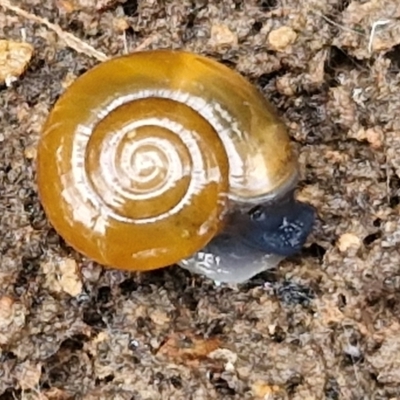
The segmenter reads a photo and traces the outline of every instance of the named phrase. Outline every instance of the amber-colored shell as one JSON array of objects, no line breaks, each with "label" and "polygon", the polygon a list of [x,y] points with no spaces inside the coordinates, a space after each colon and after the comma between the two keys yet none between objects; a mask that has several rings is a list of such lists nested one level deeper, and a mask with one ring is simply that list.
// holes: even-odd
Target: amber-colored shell
[{"label": "amber-colored shell", "polygon": [[39,193],[45,211],[52,225],[69,244],[82,253],[104,265],[131,270],[145,270],[168,266],[200,250],[221,230],[225,214],[233,207],[267,200],[293,187],[297,176],[297,163],[292,153],[286,129],[262,95],[244,78],[227,67],[207,58],[186,52],[160,50],[135,53],[102,63],[77,79],[61,97],[48,117],[38,148],[37,171]]}]

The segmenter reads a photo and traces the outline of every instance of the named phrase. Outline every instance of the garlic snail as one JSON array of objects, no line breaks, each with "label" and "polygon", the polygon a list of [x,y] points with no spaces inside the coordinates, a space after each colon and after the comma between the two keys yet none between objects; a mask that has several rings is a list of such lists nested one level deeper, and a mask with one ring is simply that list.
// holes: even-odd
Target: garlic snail
[{"label": "garlic snail", "polygon": [[182,51],[156,50],[133,53],[101,63],[77,79],[58,100],[46,122],[38,145],[37,178],[40,199],[49,221],[67,243],[86,256],[106,266],[128,270],[151,270],[176,264],[217,281],[236,283],[244,282],[263,270],[276,266],[283,258],[299,251],[310,233],[314,219],[314,208],[293,198],[298,178],[298,167],[286,129],[273,108],[245,78],[222,64],[205,57]]}]

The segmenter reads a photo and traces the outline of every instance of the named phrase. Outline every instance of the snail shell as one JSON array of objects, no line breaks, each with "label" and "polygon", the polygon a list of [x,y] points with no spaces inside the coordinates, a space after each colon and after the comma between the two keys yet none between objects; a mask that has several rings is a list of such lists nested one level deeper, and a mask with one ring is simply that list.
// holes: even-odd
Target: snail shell
[{"label": "snail shell", "polygon": [[243,260],[254,259],[258,269],[264,269],[265,257],[270,257],[270,265],[277,263],[283,256],[270,254],[250,237],[259,233],[252,217],[247,211],[257,205],[275,204],[280,199],[289,200],[298,178],[297,160],[294,156],[286,129],[272,107],[252,85],[240,75],[223,65],[205,57],[181,51],[155,50],[122,56],[100,64],[77,79],[59,99],[47,120],[38,147],[37,176],[40,199],[51,224],[72,247],[103,265],[130,270],[149,270],[179,263],[183,267],[211,276],[208,272],[198,271],[199,259],[208,258],[208,264],[221,264],[221,258],[234,256],[232,244]]}]

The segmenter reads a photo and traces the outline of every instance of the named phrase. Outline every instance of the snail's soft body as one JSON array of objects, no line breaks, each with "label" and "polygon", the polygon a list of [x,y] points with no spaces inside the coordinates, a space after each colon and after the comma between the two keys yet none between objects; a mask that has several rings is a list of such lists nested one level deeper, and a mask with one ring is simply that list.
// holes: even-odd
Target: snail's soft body
[{"label": "snail's soft body", "polygon": [[52,225],[70,245],[87,256],[107,266],[130,270],[147,270],[165,267],[175,263],[219,281],[241,282],[261,271],[274,266],[284,257],[296,251],[302,246],[310,231],[314,215],[311,207],[293,200],[293,193],[298,177],[297,161],[293,153],[286,129],[273,108],[251,84],[237,73],[211,59],[181,51],[158,50],[131,54],[102,63],[77,79],[61,97],[48,117],[38,148],[38,188],[44,209]]}]

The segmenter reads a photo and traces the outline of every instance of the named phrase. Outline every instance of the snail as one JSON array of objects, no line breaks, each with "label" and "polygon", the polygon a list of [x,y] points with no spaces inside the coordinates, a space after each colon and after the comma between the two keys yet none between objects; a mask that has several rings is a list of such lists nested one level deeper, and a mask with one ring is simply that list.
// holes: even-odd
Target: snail
[{"label": "snail", "polygon": [[288,132],[273,107],[250,82],[239,73],[210,58],[179,50],[151,50],[117,57],[99,64],[76,79],[58,100],[48,117],[39,140],[37,155],[37,181],[40,200],[50,223],[69,245],[92,260],[112,268],[136,271],[154,270],[175,264],[219,282],[238,283],[244,282],[265,269],[274,267],[283,259],[298,252],[311,232],[315,216],[314,207],[295,199],[294,193],[299,177],[297,160],[292,150]]}]

